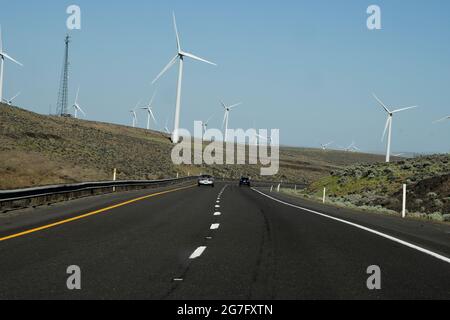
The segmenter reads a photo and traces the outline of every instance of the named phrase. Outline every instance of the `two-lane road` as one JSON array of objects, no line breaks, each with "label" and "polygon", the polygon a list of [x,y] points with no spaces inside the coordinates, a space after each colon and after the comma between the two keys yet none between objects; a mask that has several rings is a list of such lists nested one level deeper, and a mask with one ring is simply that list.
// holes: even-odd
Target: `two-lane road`
[{"label": "two-lane road", "polygon": [[[450,299],[450,264],[443,260],[354,226],[327,218],[271,199],[251,189],[218,184],[215,189],[191,187],[150,192],[146,191],[82,199],[53,207],[15,213],[11,216],[0,216],[0,299],[269,299],[353,299],[357,298],[370,299],[433,298]],[[381,268],[382,290],[370,291],[367,287],[367,267],[376,265]],[[82,289],[73,291],[67,289],[67,268],[72,265],[80,266]],[[439,249],[439,255],[446,247],[445,242]],[[449,236],[438,234],[437,238]]]}]

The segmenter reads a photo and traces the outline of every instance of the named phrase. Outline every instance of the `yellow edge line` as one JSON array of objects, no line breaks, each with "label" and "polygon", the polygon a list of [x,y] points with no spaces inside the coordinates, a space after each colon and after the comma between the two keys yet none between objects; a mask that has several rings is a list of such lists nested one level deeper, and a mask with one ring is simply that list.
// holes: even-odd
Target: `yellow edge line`
[{"label": "yellow edge line", "polygon": [[1,238],[0,237],[0,242],[20,237],[41,231],[79,220],[103,213],[111,210],[144,200],[158,196],[179,191],[195,187],[193,186],[187,186],[189,187],[184,187],[170,190],[156,193],[127,201],[116,205],[111,206],[95,211],[85,214],[68,219],[57,222],[39,227],[15,234]]}]

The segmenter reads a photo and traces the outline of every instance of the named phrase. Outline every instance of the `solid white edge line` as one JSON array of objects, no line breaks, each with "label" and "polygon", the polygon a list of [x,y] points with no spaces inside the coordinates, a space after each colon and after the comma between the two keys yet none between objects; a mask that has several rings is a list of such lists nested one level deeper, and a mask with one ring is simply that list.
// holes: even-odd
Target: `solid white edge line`
[{"label": "solid white edge line", "polygon": [[418,251],[450,264],[450,258],[444,256],[429,250],[405,241],[386,234],[363,226],[358,224],[354,223],[338,218],[315,211],[291,204],[287,202],[277,199],[266,194],[256,189],[252,188],[252,190],[270,199],[280,203],[291,207],[309,212],[320,216],[326,218],[349,225],[368,232],[377,235],[381,237],[392,241],[407,247]]},{"label": "solid white edge line", "polygon": [[192,254],[189,259],[191,260],[199,258],[204,252],[205,251],[207,247],[206,246],[202,246],[202,247],[197,248]]}]

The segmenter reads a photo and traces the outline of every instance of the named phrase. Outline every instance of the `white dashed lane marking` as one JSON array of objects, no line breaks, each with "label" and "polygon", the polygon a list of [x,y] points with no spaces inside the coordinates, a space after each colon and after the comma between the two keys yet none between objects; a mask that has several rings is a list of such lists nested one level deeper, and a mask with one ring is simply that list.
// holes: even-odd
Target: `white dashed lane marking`
[{"label": "white dashed lane marking", "polygon": [[221,212],[216,212],[215,211],[214,216],[221,216]]},{"label": "white dashed lane marking", "polygon": [[220,224],[212,224],[211,226],[211,230],[218,230],[220,226]]},{"label": "white dashed lane marking", "polygon": [[192,254],[190,257],[191,260],[196,259],[200,257],[201,257],[201,256],[207,248],[206,246],[202,246],[202,247],[197,248]]}]

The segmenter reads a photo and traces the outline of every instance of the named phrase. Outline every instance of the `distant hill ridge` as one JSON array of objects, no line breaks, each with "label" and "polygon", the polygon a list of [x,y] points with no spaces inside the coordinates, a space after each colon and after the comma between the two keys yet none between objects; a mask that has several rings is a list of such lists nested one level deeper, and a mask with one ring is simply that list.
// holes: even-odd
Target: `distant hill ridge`
[{"label": "distant hill ridge", "polygon": [[[248,175],[259,179],[259,166],[174,166],[170,157],[172,146],[166,134],[118,125],[41,115],[18,108],[0,104],[0,189],[7,189],[63,183],[110,180],[114,168],[118,168],[118,179],[149,179],[168,178],[190,174],[210,173],[216,176],[236,179],[243,175]],[[309,183],[328,174],[333,170],[356,163],[371,163],[383,160],[382,156],[322,150],[281,147],[281,172],[275,177],[267,177],[268,180],[304,183]]]}]

